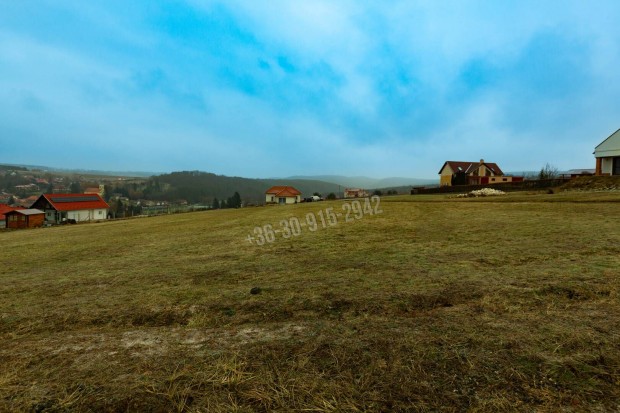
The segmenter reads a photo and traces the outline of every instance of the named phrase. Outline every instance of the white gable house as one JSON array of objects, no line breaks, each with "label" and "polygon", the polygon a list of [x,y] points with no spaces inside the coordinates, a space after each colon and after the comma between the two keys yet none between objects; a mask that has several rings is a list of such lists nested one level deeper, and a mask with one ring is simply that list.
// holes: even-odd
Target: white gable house
[{"label": "white gable house", "polygon": [[596,175],[616,175],[620,176],[620,129],[619,129],[598,145],[595,149],[594,153],[596,160]]}]

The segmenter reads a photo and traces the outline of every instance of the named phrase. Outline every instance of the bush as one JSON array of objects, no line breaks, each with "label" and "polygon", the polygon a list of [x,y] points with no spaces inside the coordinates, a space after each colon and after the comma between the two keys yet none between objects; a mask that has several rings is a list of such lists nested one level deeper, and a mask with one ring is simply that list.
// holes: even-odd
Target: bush
[{"label": "bush", "polygon": [[552,166],[548,163],[540,170],[538,177],[540,180],[547,179],[554,179],[558,177],[558,170],[556,167]]}]

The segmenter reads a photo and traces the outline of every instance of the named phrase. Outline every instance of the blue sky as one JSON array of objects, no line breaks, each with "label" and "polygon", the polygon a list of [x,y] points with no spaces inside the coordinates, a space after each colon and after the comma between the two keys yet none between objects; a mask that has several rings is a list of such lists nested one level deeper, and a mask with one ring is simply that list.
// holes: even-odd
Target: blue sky
[{"label": "blue sky", "polygon": [[536,170],[548,162],[560,169],[594,167],[593,147],[620,127],[620,1],[456,1],[291,1],[230,0],[126,1],[0,0],[0,162],[74,168],[151,171],[202,170],[221,174],[254,177],[327,174],[434,178],[445,160],[485,160],[498,163],[505,171]]}]

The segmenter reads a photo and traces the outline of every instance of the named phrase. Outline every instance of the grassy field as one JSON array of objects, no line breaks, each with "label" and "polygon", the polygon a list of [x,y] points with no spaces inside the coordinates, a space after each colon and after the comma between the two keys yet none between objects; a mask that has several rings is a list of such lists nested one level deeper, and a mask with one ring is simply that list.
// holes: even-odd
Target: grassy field
[{"label": "grassy field", "polygon": [[[235,412],[270,411],[532,411],[599,412],[620,410],[620,192],[596,193],[523,194],[481,199],[451,199],[444,196],[407,196],[382,198],[381,212],[346,222],[343,201],[216,211],[0,233],[0,411],[142,411]],[[282,232],[275,235],[275,242],[260,246],[247,240],[257,225],[280,228],[280,221],[295,216],[303,222],[330,207],[342,214],[336,225],[311,231],[306,225],[300,235],[285,239]]]}]

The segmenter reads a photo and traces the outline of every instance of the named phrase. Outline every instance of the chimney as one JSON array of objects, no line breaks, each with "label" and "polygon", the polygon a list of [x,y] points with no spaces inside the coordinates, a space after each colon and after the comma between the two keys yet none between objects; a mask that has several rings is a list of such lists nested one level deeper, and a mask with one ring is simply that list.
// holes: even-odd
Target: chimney
[{"label": "chimney", "polygon": [[480,164],[483,164],[484,163],[484,159],[480,159]]}]

